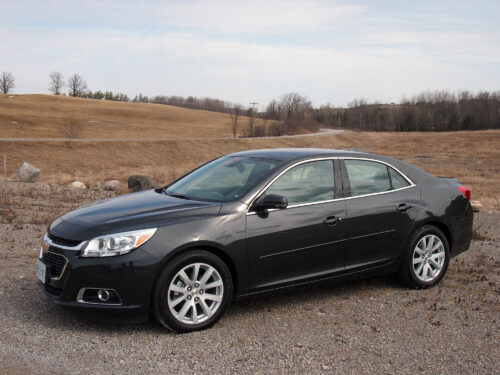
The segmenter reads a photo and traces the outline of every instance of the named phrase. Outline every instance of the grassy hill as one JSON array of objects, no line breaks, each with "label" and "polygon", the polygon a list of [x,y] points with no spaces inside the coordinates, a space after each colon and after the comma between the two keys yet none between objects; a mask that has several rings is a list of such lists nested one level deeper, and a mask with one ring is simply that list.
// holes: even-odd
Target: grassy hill
[{"label": "grassy hill", "polygon": [[[145,103],[128,103],[48,95],[0,95],[0,137],[39,138],[68,138],[68,124],[72,124],[74,130],[76,127],[77,138],[125,138],[129,139],[146,138],[190,138],[194,137],[205,138],[231,137],[232,133],[229,115],[206,111],[188,109],[165,105]],[[248,119],[241,116],[241,126],[247,125]]]}]

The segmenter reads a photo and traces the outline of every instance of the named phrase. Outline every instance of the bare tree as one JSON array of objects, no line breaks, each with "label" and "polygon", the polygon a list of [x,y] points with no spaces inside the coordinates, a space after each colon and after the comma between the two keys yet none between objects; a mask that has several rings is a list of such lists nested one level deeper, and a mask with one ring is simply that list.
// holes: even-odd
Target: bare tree
[{"label": "bare tree", "polygon": [[69,89],[69,95],[74,97],[82,95],[87,89],[87,84],[83,78],[77,74],[75,74],[68,78],[68,80],[67,85]]},{"label": "bare tree", "polygon": [[232,128],[233,136],[235,139],[237,134],[238,120],[239,116],[241,112],[241,105],[237,104],[235,105],[234,105],[230,114]]},{"label": "bare tree", "polygon": [[53,93],[55,95],[60,95],[61,91],[65,84],[63,75],[59,72],[53,71],[55,72],[50,73],[49,76],[49,91]]},{"label": "bare tree", "polygon": [[68,143],[70,148],[73,148],[73,140],[77,139],[79,136],[79,130],[80,130],[79,126],[78,121],[77,121],[73,119],[68,119],[67,123],[66,134],[69,141]]},{"label": "bare tree", "polygon": [[280,97],[280,110],[283,114],[284,119],[285,123],[290,124],[293,122],[295,123],[306,118],[311,111],[312,107],[312,103],[306,97],[294,92],[290,92],[292,93],[285,94]]},{"label": "bare tree", "polygon": [[8,72],[3,72],[0,78],[0,92],[4,94],[8,94],[10,90],[14,88],[15,86],[15,82],[14,78],[12,74]]}]

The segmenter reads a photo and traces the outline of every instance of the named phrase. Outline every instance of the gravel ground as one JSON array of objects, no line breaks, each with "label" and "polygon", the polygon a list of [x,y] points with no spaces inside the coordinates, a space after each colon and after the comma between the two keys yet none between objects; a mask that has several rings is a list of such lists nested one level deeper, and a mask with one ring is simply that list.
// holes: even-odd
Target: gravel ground
[{"label": "gravel ground", "polygon": [[49,221],[60,213],[82,204],[113,195],[100,190],[72,191],[53,185],[11,183],[6,187],[0,186],[0,374],[77,373],[225,374],[328,373],[380,373],[403,374],[428,373],[451,374],[500,374],[500,283],[500,214],[482,212],[475,216],[476,235],[470,250],[451,261],[447,275],[439,285],[428,290],[409,290],[390,277],[312,288],[291,293],[261,297],[234,303],[219,323],[210,330],[183,335],[171,334],[155,323],[137,324],[105,323],[85,320],[54,304],[36,287],[35,264],[41,238]]}]

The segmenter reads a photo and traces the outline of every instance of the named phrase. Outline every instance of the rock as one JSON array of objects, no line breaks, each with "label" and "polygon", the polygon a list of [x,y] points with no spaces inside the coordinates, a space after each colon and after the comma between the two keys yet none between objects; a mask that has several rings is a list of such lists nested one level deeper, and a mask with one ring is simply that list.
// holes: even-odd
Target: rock
[{"label": "rock", "polygon": [[109,180],[104,183],[104,190],[111,191],[118,191],[120,188],[120,182],[117,180]]},{"label": "rock", "polygon": [[86,187],[84,183],[77,181],[75,181],[70,184],[70,188],[75,189],[86,189]]},{"label": "rock", "polygon": [[482,208],[482,203],[481,205],[480,201],[474,200],[476,201],[470,201],[470,203],[474,212],[479,212]]},{"label": "rock", "polygon": [[19,178],[22,182],[26,182],[30,183],[38,181],[40,177],[40,169],[37,168],[33,165],[27,162],[23,162],[19,168],[18,170],[18,174]]},{"label": "rock", "polygon": [[158,186],[152,177],[147,176],[143,175],[134,175],[129,177],[128,182],[128,188],[133,191],[139,191],[158,187]]}]

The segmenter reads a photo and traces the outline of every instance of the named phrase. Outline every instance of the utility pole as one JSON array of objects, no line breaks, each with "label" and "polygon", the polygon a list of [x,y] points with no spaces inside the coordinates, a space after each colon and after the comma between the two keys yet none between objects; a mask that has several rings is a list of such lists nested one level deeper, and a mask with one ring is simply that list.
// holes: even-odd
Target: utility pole
[{"label": "utility pole", "polygon": [[254,121],[254,117],[255,105],[260,104],[256,102],[251,102],[252,107],[250,121],[250,137],[253,137],[253,131]]},{"label": "utility pole", "polygon": [[4,154],[4,183],[6,186],[7,182],[7,163],[6,154]]}]

